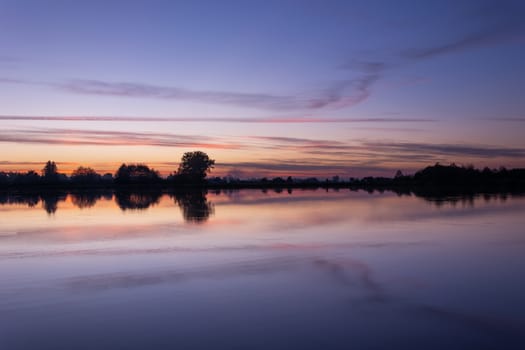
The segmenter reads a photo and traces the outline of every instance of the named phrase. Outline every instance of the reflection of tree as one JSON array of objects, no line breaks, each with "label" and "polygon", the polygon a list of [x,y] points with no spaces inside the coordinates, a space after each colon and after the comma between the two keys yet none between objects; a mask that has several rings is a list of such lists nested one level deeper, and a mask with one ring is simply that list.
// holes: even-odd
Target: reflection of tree
[{"label": "reflection of tree", "polygon": [[41,196],[43,208],[45,209],[48,214],[54,214],[56,211],[58,207],[58,202],[63,201],[66,199],[67,194],[62,192],[49,192],[51,193],[42,194]]},{"label": "reflection of tree", "polygon": [[518,192],[513,193],[499,192],[483,192],[483,193],[461,188],[451,189],[442,189],[438,188],[434,189],[424,188],[419,188],[416,190],[411,191],[415,196],[433,204],[438,207],[446,205],[450,205],[453,207],[460,205],[464,207],[474,207],[477,199],[482,199],[486,202],[499,200],[504,202],[509,194],[522,195]]},{"label": "reflection of tree", "polygon": [[71,193],[71,198],[72,204],[76,206],[81,209],[93,207],[97,201],[103,197],[106,199],[111,199],[112,195],[111,191],[80,191],[78,192]]},{"label": "reflection of tree", "polygon": [[34,207],[39,203],[40,199],[39,195],[35,194],[0,194],[0,205],[13,204],[23,204],[28,206],[29,207]]},{"label": "reflection of tree", "polygon": [[158,204],[161,194],[160,190],[152,190],[150,191],[116,191],[115,196],[116,202],[120,209],[125,210],[131,209],[132,210],[143,210],[148,208],[152,205]]},{"label": "reflection of tree", "polygon": [[172,196],[181,209],[184,219],[189,222],[197,223],[201,223],[205,222],[214,211],[213,206],[207,199],[205,191],[200,191],[191,191],[175,192]]}]

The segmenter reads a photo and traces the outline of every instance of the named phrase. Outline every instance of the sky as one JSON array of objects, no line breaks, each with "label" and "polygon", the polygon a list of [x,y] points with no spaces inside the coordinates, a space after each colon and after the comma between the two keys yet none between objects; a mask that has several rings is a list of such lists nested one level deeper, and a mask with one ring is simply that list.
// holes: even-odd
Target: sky
[{"label": "sky", "polygon": [[182,153],[201,149],[217,162],[211,176],[260,177],[264,176],[329,177],[393,176],[398,168],[407,174],[437,162],[490,167],[525,167],[525,20],[525,1],[405,1],[306,1],[164,1],[156,0],[132,1],[0,0],[0,170],[41,170],[46,160],[56,160],[59,170],[68,174],[79,165],[90,166],[100,172],[114,172],[121,163],[146,163],[166,175],[177,169]]}]

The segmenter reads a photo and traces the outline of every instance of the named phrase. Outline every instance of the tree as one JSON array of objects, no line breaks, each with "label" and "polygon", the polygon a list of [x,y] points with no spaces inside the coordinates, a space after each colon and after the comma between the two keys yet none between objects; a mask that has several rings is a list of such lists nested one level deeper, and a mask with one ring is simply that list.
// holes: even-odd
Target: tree
[{"label": "tree", "polygon": [[177,174],[181,176],[186,180],[193,182],[199,182],[204,180],[207,175],[211,170],[214,166],[215,160],[210,159],[206,153],[199,151],[195,151],[193,152],[188,152],[184,153],[179,166]]},{"label": "tree", "polygon": [[42,171],[42,176],[46,177],[47,178],[56,178],[58,174],[56,162],[48,160]]},{"label": "tree", "polygon": [[82,183],[83,182],[92,182],[100,179],[100,175],[93,169],[89,167],[86,167],[80,166],[75,170],[74,170],[71,176],[71,179],[76,182]]},{"label": "tree", "polygon": [[115,181],[122,184],[127,183],[149,183],[156,182],[160,180],[160,176],[158,172],[154,169],[150,169],[147,165],[143,164],[122,164],[117,171],[115,175]]}]

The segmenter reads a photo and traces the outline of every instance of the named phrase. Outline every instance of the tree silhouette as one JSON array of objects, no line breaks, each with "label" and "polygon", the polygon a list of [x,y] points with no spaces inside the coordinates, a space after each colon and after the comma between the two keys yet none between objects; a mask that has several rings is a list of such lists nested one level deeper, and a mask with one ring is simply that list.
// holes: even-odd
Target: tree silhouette
[{"label": "tree silhouette", "polygon": [[76,183],[79,184],[91,183],[100,180],[101,176],[93,169],[89,167],[85,167],[81,166],[74,170],[71,176],[71,180]]},{"label": "tree silhouette", "polygon": [[42,170],[42,176],[46,178],[56,178],[58,174],[58,170],[57,167],[56,162],[48,160],[46,164]]},{"label": "tree silhouette", "polygon": [[149,183],[156,182],[160,180],[160,176],[158,172],[144,164],[129,164],[131,165],[122,164],[117,171],[115,175],[115,181],[117,184],[138,183]]},{"label": "tree silhouette", "polygon": [[207,154],[201,151],[195,151],[193,152],[188,152],[184,153],[179,166],[177,174],[185,181],[192,182],[202,182],[205,178],[207,174],[214,166],[215,160],[209,158]]}]

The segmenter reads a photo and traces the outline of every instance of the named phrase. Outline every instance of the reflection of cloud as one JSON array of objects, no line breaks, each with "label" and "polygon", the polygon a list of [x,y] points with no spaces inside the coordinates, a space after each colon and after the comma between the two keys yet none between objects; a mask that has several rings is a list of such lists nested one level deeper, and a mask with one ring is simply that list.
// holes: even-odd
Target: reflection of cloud
[{"label": "reflection of cloud", "polygon": [[[239,252],[262,253],[269,253],[281,251],[288,252],[297,252],[318,251],[331,249],[346,248],[382,249],[387,248],[407,248],[421,246],[433,245],[434,243],[427,241],[403,242],[388,241],[384,242],[372,242],[340,243],[336,244],[315,242],[293,243],[261,244],[257,245],[253,244],[233,246],[214,247],[192,247],[174,246],[158,248],[94,249],[69,250],[21,251],[12,251],[0,254],[0,259],[23,259],[60,257],[69,256],[112,256],[135,255],[165,254],[180,253],[232,253]],[[26,233],[18,231],[16,235],[22,235]],[[142,233],[147,228],[139,228]]]},{"label": "reflection of cloud", "polygon": [[[366,307],[379,307],[384,308],[388,305],[399,309],[404,313],[421,316],[424,321],[434,320],[440,322],[444,322],[448,324],[456,324],[477,331],[507,334],[512,336],[521,335],[523,332],[523,326],[509,320],[490,317],[482,315],[455,310],[451,308],[440,307],[406,301],[389,292],[387,288],[375,279],[371,267],[362,261],[348,258],[342,259],[318,259],[314,261],[314,266],[318,267],[327,272],[330,277],[337,283],[352,290],[358,287],[365,295]],[[363,299],[358,299],[358,303],[362,306]]]},{"label": "reflection of cloud", "polygon": [[[213,265],[189,268],[149,272],[132,272],[128,273],[124,272],[67,278],[65,282],[68,287],[78,290],[95,291],[117,288],[130,288],[167,283],[177,283],[192,279],[219,279],[241,275],[255,275],[279,272],[299,269],[312,264],[321,271],[327,273],[329,280],[343,286],[361,289],[366,293],[374,294],[369,300],[380,300],[384,291],[383,287],[373,278],[371,269],[367,264],[357,260],[348,258],[337,260],[299,256],[285,256],[281,257],[267,257]],[[284,247],[276,246],[287,251],[295,245],[286,245]]]},{"label": "reflection of cloud", "polygon": [[[358,260],[347,258],[343,260],[339,259],[337,260],[317,259],[313,262],[315,266],[325,271],[335,280],[347,286],[352,286],[356,284],[356,282],[370,294],[369,300],[383,300],[385,291],[383,286],[374,280],[372,270],[369,265]],[[347,274],[350,272],[354,273],[351,275]]]},{"label": "reflection of cloud", "polygon": [[200,267],[149,272],[134,272],[126,273],[124,272],[67,278],[65,285],[72,289],[82,291],[100,291],[108,289],[123,288],[133,288],[168,283],[178,283],[193,279],[219,279],[241,275],[255,275],[272,273],[292,268],[298,264],[302,259],[298,258],[286,258],[259,259],[248,261],[241,261],[233,263]]},{"label": "reflection of cloud", "polygon": [[356,296],[351,300],[365,307],[400,310],[402,314],[414,315],[423,317],[423,321],[433,320],[450,324],[456,324],[477,331],[504,333],[514,336],[523,330],[517,325],[507,320],[492,318],[482,315],[469,313],[448,308],[426,305],[403,300],[388,292],[388,289],[373,277],[373,272],[369,265],[361,261],[348,258],[342,259],[320,258],[293,256],[281,257],[261,258],[204,266],[156,271],[108,273],[75,277],[63,279],[66,287],[79,292],[99,292],[111,289],[123,289],[137,288],[162,284],[175,284],[197,279],[208,279],[215,280],[248,275],[260,278],[266,278],[262,275],[286,272],[293,273],[307,266],[314,266],[320,271],[325,273],[328,280],[348,290],[348,296]]},{"label": "reflection of cloud", "polygon": [[426,321],[430,319],[438,321],[443,321],[449,324],[458,324],[478,331],[489,332],[494,332],[506,334],[514,336],[523,334],[524,328],[515,323],[505,319],[501,319],[487,316],[468,313],[446,308],[420,304],[407,304],[404,305],[404,311],[411,314],[415,314],[421,317]]}]

